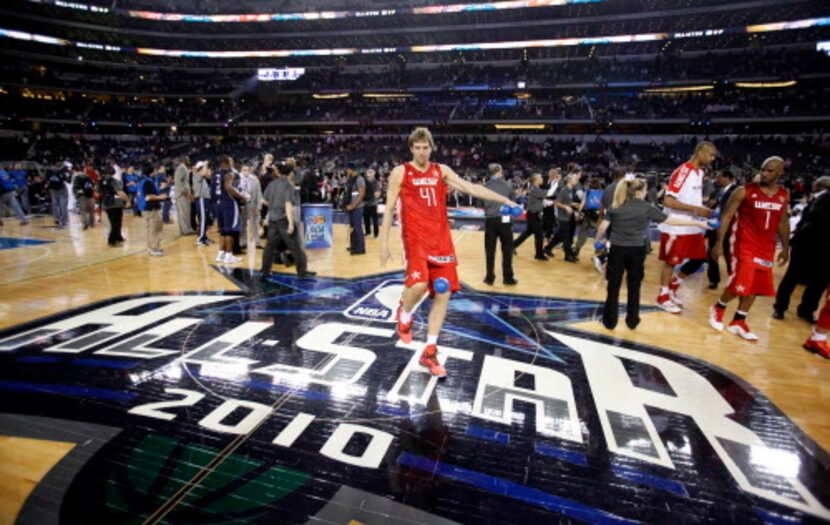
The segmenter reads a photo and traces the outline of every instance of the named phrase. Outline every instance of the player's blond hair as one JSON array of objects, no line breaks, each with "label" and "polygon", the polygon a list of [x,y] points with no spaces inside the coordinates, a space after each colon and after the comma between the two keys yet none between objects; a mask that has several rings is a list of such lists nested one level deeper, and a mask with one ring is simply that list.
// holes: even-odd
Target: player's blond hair
[{"label": "player's blond hair", "polygon": [[418,127],[413,130],[408,139],[408,144],[410,148],[412,147],[415,142],[428,142],[432,150],[435,147],[433,137],[430,131],[425,127]]},{"label": "player's blond hair", "polygon": [[612,208],[618,208],[631,199],[635,197],[637,192],[642,190],[646,187],[646,183],[644,179],[637,178],[629,180],[620,180],[617,184],[614,194]]}]

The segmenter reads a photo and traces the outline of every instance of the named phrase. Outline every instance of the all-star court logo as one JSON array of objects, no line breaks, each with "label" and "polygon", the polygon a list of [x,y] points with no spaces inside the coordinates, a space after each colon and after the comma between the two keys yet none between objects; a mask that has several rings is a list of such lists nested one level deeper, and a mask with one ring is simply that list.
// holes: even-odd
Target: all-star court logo
[{"label": "all-star court logo", "polygon": [[595,302],[480,293],[466,288],[453,299],[440,343],[449,378],[439,382],[417,363],[425,333],[426,304],[420,308],[414,344],[402,345],[394,334],[394,312],[402,284],[400,273],[361,279],[301,279],[277,275],[264,285],[238,269],[226,272],[241,288],[236,294],[180,294],[119,297],[0,333],[0,434],[73,444],[33,491],[17,514],[17,523],[599,523],[805,523],[830,521],[830,462],[826,454],[758,391],[712,366],[662,350],[581,333],[568,324],[594,318],[601,305]]}]

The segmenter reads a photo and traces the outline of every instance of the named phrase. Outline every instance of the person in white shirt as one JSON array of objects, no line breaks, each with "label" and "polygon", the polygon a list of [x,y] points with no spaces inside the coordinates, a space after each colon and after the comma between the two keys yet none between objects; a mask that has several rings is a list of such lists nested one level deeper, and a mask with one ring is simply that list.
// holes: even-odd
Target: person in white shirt
[{"label": "person in white shirt", "polygon": [[561,168],[555,167],[548,171],[546,183],[540,187],[547,190],[546,198],[544,202],[543,219],[543,229],[544,237],[549,241],[553,236],[553,231],[556,225],[556,213],[553,205],[562,177]]},{"label": "person in white shirt", "polygon": [[241,167],[241,192],[247,199],[246,203],[242,211],[240,230],[240,247],[244,249],[248,246],[249,237],[252,237],[256,248],[261,249],[259,226],[260,212],[262,204],[262,193],[260,181],[254,173],[251,165],[246,163]]},{"label": "person in white shirt", "polygon": [[174,194],[177,218],[177,221],[181,235],[193,235],[195,232],[191,225],[190,219],[191,213],[191,204],[193,200],[193,194],[190,182],[190,159],[186,156],[179,158],[179,164],[175,170],[174,175]]},{"label": "person in white shirt", "polygon": [[113,171],[113,178],[123,185],[123,181],[122,177],[123,169],[119,166],[115,160],[111,160],[111,167]]},{"label": "person in white shirt", "polygon": [[[703,229],[693,226],[676,226],[663,223],[658,227],[661,232],[659,258],[663,263],[660,279],[661,286],[656,305],[667,312],[677,314],[682,312],[682,301],[679,295],[680,286],[685,277],[696,272],[707,259],[708,255]],[[710,142],[704,141],[697,144],[692,157],[674,171],[670,179],[664,200],[664,207],[669,216],[690,219],[697,217],[708,218],[712,216],[712,209],[703,206],[703,187],[704,169],[713,163],[717,156],[717,148]],[[673,276],[674,267],[687,261],[677,274]]]}]

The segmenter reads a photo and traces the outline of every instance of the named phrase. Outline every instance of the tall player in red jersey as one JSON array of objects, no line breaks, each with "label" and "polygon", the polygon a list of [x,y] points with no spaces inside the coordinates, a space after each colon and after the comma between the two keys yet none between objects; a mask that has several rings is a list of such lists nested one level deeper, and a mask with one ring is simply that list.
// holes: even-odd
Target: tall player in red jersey
[{"label": "tall player in red jersey", "polygon": [[[480,185],[470,183],[462,179],[446,165],[428,162],[435,142],[427,128],[416,128],[409,137],[408,143],[413,157],[412,161],[396,167],[390,172],[386,203],[380,235],[380,264],[382,268],[390,258],[388,238],[396,205],[400,202],[400,220],[405,262],[405,286],[398,312],[397,333],[404,343],[412,342],[413,311],[427,290],[433,298],[428,319],[427,343],[420,357],[420,364],[428,368],[431,374],[441,377],[446,376],[446,371],[437,358],[437,340],[445,318],[451,293],[461,289],[456,271],[457,261],[450,230],[446,202],[447,186],[481,199],[516,206],[514,202]],[[434,284],[439,277],[449,281],[449,290],[443,293],[435,293]]]},{"label": "tall player in red jersey", "polygon": [[[707,259],[707,248],[703,230],[694,226],[679,226],[663,223],[657,227],[661,231],[659,257],[664,264],[661,270],[660,282],[661,288],[656,301],[657,306],[668,312],[677,314],[682,311],[682,302],[679,295],[681,283],[687,276],[695,273]],[[690,160],[677,168],[671,176],[664,201],[665,212],[671,217],[676,217],[688,220],[699,217],[710,218],[713,210],[703,206],[703,185],[704,169],[714,162],[717,155],[717,148],[710,142],[705,141],[698,143]],[[674,268],[685,261],[677,275],[673,275]]]},{"label": "tall player in red jersey", "polygon": [[784,245],[778,256],[779,265],[785,265],[789,258],[789,191],[777,184],[784,170],[784,161],[779,157],[769,157],[761,166],[760,183],[749,183],[735,191],[727,204],[718,233],[718,242],[713,246],[712,255],[716,259],[722,254],[722,242],[729,229],[732,254],[732,269],[727,286],[719,300],[710,310],[710,326],[719,331],[724,329],[723,320],[727,303],[740,296],[739,305],[734,317],[726,329],[749,341],[757,341],[758,337],[750,330],[746,322],[746,316],[757,295],[774,296],[773,270],[776,247],[776,234]]}]

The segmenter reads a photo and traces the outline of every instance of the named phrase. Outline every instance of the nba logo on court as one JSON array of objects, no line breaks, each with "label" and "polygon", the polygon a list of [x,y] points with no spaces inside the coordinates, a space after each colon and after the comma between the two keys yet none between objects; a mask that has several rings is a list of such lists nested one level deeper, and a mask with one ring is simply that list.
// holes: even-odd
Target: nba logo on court
[{"label": "nba logo on court", "polygon": [[[350,319],[366,320],[389,323],[395,323],[397,309],[404,287],[404,281],[399,279],[384,281],[350,306],[344,312],[344,316]],[[423,299],[417,303],[420,305]]]},{"label": "nba logo on court", "polygon": [[404,286],[404,281],[395,279],[384,281],[347,308],[344,312],[345,318],[374,321],[390,323],[396,322],[396,311]]}]

